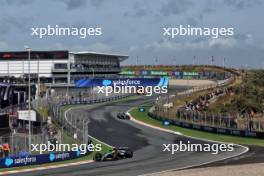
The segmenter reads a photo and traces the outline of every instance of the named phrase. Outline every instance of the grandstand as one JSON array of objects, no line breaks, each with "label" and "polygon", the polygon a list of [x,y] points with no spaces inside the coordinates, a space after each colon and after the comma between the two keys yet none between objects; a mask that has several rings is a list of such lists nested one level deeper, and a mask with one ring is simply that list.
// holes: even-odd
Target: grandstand
[{"label": "grandstand", "polygon": [[[50,51],[10,51],[6,52],[0,52],[0,64],[1,66],[0,75],[0,144],[9,143],[11,154],[19,154],[16,152],[28,151],[29,138],[28,134],[31,130],[31,143],[45,143],[53,138],[58,139],[57,130],[53,125],[48,124],[48,116],[51,116],[53,122],[55,118],[51,111],[55,108],[46,109],[45,116],[41,111],[44,107],[44,112],[46,107],[41,104],[44,100],[53,102],[80,103],[91,103],[103,98],[96,95],[93,89],[83,88],[85,89],[76,89],[74,82],[82,78],[94,78],[117,77],[121,69],[119,63],[128,58],[126,55],[104,53],[90,52]],[[31,112],[30,123],[28,114],[29,104],[29,99],[31,103],[33,112]],[[30,75],[31,97],[29,98],[29,79]],[[21,115],[22,111],[26,114]],[[29,123],[32,126],[29,128]],[[32,113],[34,115],[32,120]]]},{"label": "grandstand", "polygon": [[116,76],[120,71],[120,62],[121,62],[129,57],[126,55],[103,53],[93,52],[80,52],[58,51],[30,51],[30,60],[28,65],[28,52],[24,51],[10,51],[8,52],[0,52],[0,62],[1,66],[0,75],[0,82],[7,81],[11,81],[15,82],[22,81],[27,78],[29,73],[28,66],[30,67],[30,74],[32,82],[37,82],[39,77],[41,83],[64,84],[69,84],[74,82],[74,80],[79,79],[85,77],[103,77]]}]

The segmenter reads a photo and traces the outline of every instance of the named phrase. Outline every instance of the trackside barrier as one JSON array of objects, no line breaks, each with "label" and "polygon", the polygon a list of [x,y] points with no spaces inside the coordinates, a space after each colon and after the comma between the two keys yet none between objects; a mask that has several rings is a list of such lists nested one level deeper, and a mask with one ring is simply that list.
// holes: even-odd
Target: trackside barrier
[{"label": "trackside barrier", "polygon": [[[83,115],[71,113],[65,114],[63,125],[65,130],[66,129],[68,133],[72,135],[76,134],[78,140],[84,142],[82,143],[87,143],[87,139],[84,134],[88,132],[88,129],[85,128],[88,126],[84,126],[83,118],[84,119],[85,119],[84,115]],[[95,100],[85,101],[75,102],[77,101],[71,102],[65,102],[61,104],[61,106],[72,105],[87,105],[91,104],[108,102],[124,98],[125,98],[131,95],[122,95],[118,96],[103,98]]]},{"label": "trackside barrier", "polygon": [[[86,105],[98,103],[102,103],[116,100],[131,96],[131,94],[124,94],[120,95],[115,95],[107,97],[95,97],[97,98],[90,97],[90,98],[83,101],[71,100],[59,100],[51,98],[47,99],[39,99],[37,103],[36,101],[32,103],[35,108],[36,109],[37,109],[37,105],[41,106],[45,106],[48,107],[49,111],[49,115],[52,117],[52,121],[59,126],[62,132],[65,131],[71,136],[75,136],[77,140],[83,143],[87,143],[89,141],[88,140],[85,134],[87,134],[88,130],[87,123],[87,114],[77,114],[69,112],[68,111],[65,115],[64,109],[66,109],[63,107],[70,105]],[[63,143],[62,138],[63,135],[61,135],[61,139],[57,139],[62,143]]]},{"label": "trackside barrier", "polygon": [[[227,86],[231,84],[235,81],[235,77],[231,77],[231,78],[224,80],[208,85],[195,87],[186,91],[178,93],[174,95],[164,96],[156,100],[155,106],[150,109],[149,114],[152,118],[163,121],[167,121],[171,124],[187,128],[210,132],[220,134],[234,135],[237,136],[259,138],[264,138],[264,134],[262,122],[249,121],[247,125],[243,128],[238,124],[236,128],[232,127],[236,123],[233,123],[234,118],[223,118],[217,119],[216,117],[220,115],[213,115],[211,117],[205,113],[204,114],[200,113],[191,112],[187,111],[182,113],[182,112],[178,113],[180,114],[179,118],[175,117],[178,115],[176,112],[170,113],[168,108],[164,107],[165,104],[169,104],[169,102],[175,102],[179,97],[187,96],[195,92],[213,89]],[[158,111],[155,110],[154,107],[158,107]],[[162,114],[156,113],[158,112],[165,112]],[[218,122],[222,125],[217,125]],[[240,124],[242,123],[237,123]]]},{"label": "trackside barrier", "polygon": [[[217,117],[220,115],[212,115],[205,113],[207,112],[202,113],[190,111],[182,111],[178,110],[177,112],[170,113],[168,109],[164,107],[164,104],[168,104],[184,96],[187,96],[195,92],[213,89],[222,87],[227,86],[231,84],[235,81],[235,77],[231,77],[231,78],[224,80],[208,85],[196,87],[183,92],[181,92],[175,95],[171,95],[166,97],[162,97],[157,100],[155,106],[150,109],[149,114],[152,118],[162,121],[167,121],[172,124],[183,127],[209,132],[220,134],[224,134],[231,135],[247,137],[264,138],[264,133],[263,129],[264,121],[256,121],[252,120],[245,124],[243,127],[238,119],[235,124],[234,119],[223,115],[218,119]],[[163,111],[163,114],[158,113]],[[158,110],[154,109],[156,106]]]},{"label": "trackside barrier", "polygon": [[35,155],[30,155],[23,157],[16,157],[0,158],[0,168],[21,167],[24,166],[41,164],[48,163],[50,163],[62,161],[74,159],[78,158],[82,156],[80,152],[78,151],[68,151],[70,152],[56,153],[45,154]]},{"label": "trackside barrier", "polygon": [[[33,155],[29,155],[21,157],[15,156],[10,156],[6,158],[0,158],[0,168],[22,167],[23,166],[36,165],[40,164],[57,162],[79,158],[84,155],[81,154],[80,151],[71,151],[67,152],[62,152],[45,154]],[[61,108],[63,106],[70,105],[87,104],[91,104],[107,102],[111,101],[116,100],[130,96],[131,95],[119,95],[121,96],[106,97],[108,98],[93,99],[85,101],[72,101],[62,102],[55,104],[50,103],[52,102],[44,102],[51,107],[51,114],[52,114],[54,118],[52,119],[58,122],[62,125],[64,129],[69,130],[68,132],[77,132],[78,139],[81,140],[85,140],[83,135],[82,134],[86,132],[85,128],[81,128],[78,123],[73,123],[73,121],[70,121],[65,115],[65,119],[61,117],[61,110],[55,108],[57,107]],[[89,153],[87,151],[86,155]],[[36,102],[35,103],[33,102],[34,106]],[[84,142],[87,144],[87,141]],[[76,118],[78,117],[73,117]]]},{"label": "trackside barrier", "polygon": [[189,122],[177,120],[178,119],[171,119],[164,117],[159,116],[149,111],[148,114],[151,118],[161,121],[168,121],[170,124],[186,128],[192,129],[209,132],[219,134],[231,135],[236,136],[244,137],[261,138],[263,139],[264,137],[264,132],[253,131],[243,130],[228,128],[222,128],[214,126],[211,126],[199,124],[194,124]]},{"label": "trackside barrier", "polygon": [[[62,152],[45,154],[33,155],[29,155],[21,157],[12,156],[10,157],[4,158],[0,158],[0,168],[22,167],[23,166],[36,165],[40,164],[57,162],[79,158],[83,156],[85,156],[80,153],[80,151],[71,151],[67,152]],[[65,120],[60,116],[63,114],[57,113],[62,111],[57,109],[54,109],[54,108],[54,104],[48,104],[52,107],[51,112],[51,113],[57,116],[53,116],[57,121],[61,123],[61,125],[65,125],[62,127],[71,131],[78,132],[80,132],[77,134],[83,134],[85,129],[84,129],[68,120],[67,116],[65,116]],[[119,95],[121,96],[108,97],[106,98],[96,99],[85,101],[74,101],[62,102],[56,105],[60,107],[68,105],[89,104],[108,102],[111,101],[116,100],[130,96],[131,95]],[[78,135],[76,136],[80,136],[79,140],[84,140],[86,139],[82,139],[83,135]],[[87,141],[85,141],[86,143],[87,145]],[[88,154],[89,152],[85,153]],[[64,121],[59,121],[62,120]]]}]

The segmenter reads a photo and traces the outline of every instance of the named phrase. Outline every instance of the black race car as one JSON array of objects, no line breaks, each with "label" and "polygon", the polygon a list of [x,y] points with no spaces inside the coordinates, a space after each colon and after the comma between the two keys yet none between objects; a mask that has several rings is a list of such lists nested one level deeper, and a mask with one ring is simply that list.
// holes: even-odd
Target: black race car
[{"label": "black race car", "polygon": [[130,116],[123,112],[124,113],[118,113],[117,116],[118,119],[129,120],[130,120]]},{"label": "black race car", "polygon": [[127,147],[118,147],[120,148],[115,148],[112,150],[110,150],[110,151],[103,154],[98,152],[98,153],[95,154],[93,159],[95,160],[93,161],[111,161],[127,158],[132,158],[133,156],[133,151]]}]

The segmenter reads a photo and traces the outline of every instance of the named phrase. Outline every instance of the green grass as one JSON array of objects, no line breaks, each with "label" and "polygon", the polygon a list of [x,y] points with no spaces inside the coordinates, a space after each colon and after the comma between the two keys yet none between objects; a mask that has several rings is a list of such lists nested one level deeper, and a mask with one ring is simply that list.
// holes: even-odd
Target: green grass
[{"label": "green grass", "polygon": [[217,134],[205,132],[197,130],[189,129],[173,125],[166,127],[162,125],[161,121],[157,120],[154,119],[149,116],[148,113],[150,107],[149,103],[147,106],[146,104],[142,106],[145,106],[146,111],[144,112],[139,112],[138,109],[140,107],[136,107],[131,110],[130,113],[134,118],[143,122],[156,126],[166,129],[169,129],[183,134],[189,136],[194,137],[211,140],[229,143],[248,145],[260,146],[264,147],[264,141],[263,139],[259,139],[244,137],[239,137],[228,135]]}]

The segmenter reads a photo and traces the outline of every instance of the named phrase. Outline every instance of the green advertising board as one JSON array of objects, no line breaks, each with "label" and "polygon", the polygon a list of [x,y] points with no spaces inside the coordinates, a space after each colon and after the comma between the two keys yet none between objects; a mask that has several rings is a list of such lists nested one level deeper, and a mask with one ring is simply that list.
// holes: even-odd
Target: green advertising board
[{"label": "green advertising board", "polygon": [[168,75],[168,73],[163,71],[151,71],[150,74],[153,75],[164,76]]}]

